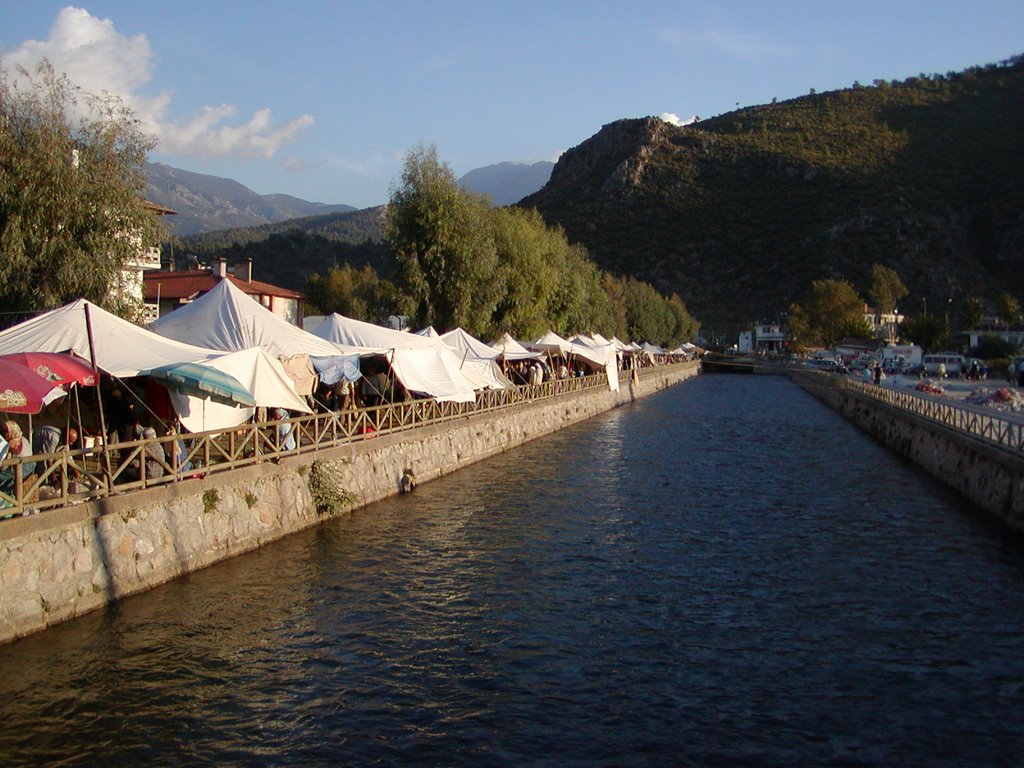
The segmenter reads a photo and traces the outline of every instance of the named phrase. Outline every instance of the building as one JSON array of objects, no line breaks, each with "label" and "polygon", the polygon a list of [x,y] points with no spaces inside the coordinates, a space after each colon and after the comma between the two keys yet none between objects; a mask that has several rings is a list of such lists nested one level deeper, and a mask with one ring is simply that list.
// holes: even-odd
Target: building
[{"label": "building", "polygon": [[754,352],[761,353],[781,353],[786,343],[786,333],[782,325],[778,323],[759,323],[754,325],[752,329],[740,331],[737,348],[740,353]]},{"label": "building", "polygon": [[871,329],[874,338],[885,340],[892,344],[897,337],[899,325],[904,321],[905,317],[898,309],[888,313],[880,313],[865,303],[864,308],[864,317],[865,321]]},{"label": "building", "polygon": [[210,290],[222,279],[228,279],[237,287],[279,317],[300,327],[303,314],[304,297],[301,293],[252,279],[252,259],[246,259],[236,262],[232,270],[228,269],[227,261],[222,258],[209,267],[200,267],[194,270],[146,272],[143,277],[143,294],[145,299],[146,323],[150,323],[183,305],[190,303]]},{"label": "building", "polygon": [[[144,305],[143,290],[144,276],[146,272],[160,270],[161,264],[160,245],[146,245],[141,242],[141,237],[134,235],[137,246],[137,255],[125,263],[118,275],[117,281],[110,287],[109,294],[119,306]],[[173,215],[177,212],[145,200],[144,205],[156,215]],[[144,316],[147,323],[156,317],[150,318],[144,308]]]},{"label": "building", "polygon": [[1018,347],[1024,349],[1024,330],[1003,328],[999,329],[992,328],[990,329],[974,329],[963,332],[968,339],[968,347],[973,348],[978,346],[982,338],[989,336],[994,336]]}]

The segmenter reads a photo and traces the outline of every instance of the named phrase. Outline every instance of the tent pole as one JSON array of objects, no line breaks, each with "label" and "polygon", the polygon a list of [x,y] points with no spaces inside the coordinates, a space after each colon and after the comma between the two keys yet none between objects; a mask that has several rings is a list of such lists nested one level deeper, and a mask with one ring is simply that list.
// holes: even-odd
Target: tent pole
[{"label": "tent pole", "polygon": [[87,335],[89,345],[90,361],[96,380],[96,393],[102,443],[102,455],[101,462],[104,475],[108,485],[108,493],[113,491],[112,475],[108,445],[109,436],[107,432],[100,385],[100,372],[96,363],[95,347],[91,320],[90,305],[86,302],[84,306]]}]

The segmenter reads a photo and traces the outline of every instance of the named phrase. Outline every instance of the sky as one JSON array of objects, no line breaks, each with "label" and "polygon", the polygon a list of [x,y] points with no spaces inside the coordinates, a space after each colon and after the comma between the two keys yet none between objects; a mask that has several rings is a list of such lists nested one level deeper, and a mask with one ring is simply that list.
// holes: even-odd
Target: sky
[{"label": "sky", "polygon": [[31,66],[44,57],[88,92],[118,94],[158,143],[149,159],[186,170],[231,178],[262,194],[285,193],[313,202],[369,207],[387,202],[391,188],[400,181],[404,155],[419,145],[433,146],[456,175],[494,163],[552,161],[614,120],[654,115],[681,123],[747,106],[845,87],[999,62],[1024,52],[1024,3],[1020,0],[637,0],[621,3],[567,0],[390,1],[386,0],[176,0],[172,4],[114,0],[69,4],[44,0],[4,0],[0,5],[0,67]]}]

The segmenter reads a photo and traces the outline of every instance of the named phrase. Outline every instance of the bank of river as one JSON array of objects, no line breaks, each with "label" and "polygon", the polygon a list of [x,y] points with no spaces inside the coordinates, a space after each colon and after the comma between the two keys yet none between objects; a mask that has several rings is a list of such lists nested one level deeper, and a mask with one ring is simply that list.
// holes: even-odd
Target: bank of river
[{"label": "bank of river", "polygon": [[364,509],[0,649],[0,693],[6,726],[0,733],[4,763],[184,764],[757,765],[1009,765],[1024,749],[1024,555],[1020,541],[923,473],[898,459],[792,384],[778,377],[703,376]]}]

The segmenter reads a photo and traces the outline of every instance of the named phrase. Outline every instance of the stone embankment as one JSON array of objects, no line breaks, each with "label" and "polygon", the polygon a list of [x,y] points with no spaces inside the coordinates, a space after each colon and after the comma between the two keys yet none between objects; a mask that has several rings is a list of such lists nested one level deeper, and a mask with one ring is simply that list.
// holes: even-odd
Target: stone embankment
[{"label": "stone embankment", "polygon": [[[820,373],[794,370],[788,375],[799,385],[816,398],[844,416],[885,446],[922,468],[1013,529],[1024,532],[1024,422],[994,411],[990,413],[958,403],[943,402],[861,384],[843,385],[839,378]],[[878,478],[879,487],[884,487],[885,478]]]},{"label": "stone embankment", "polygon": [[100,607],[116,599],[148,589],[399,492],[403,473],[411,469],[419,482],[428,481],[678,383],[699,373],[699,362],[647,368],[639,379],[624,382],[620,391],[590,389],[352,443],[207,476],[0,523],[0,642],[9,641]]}]

